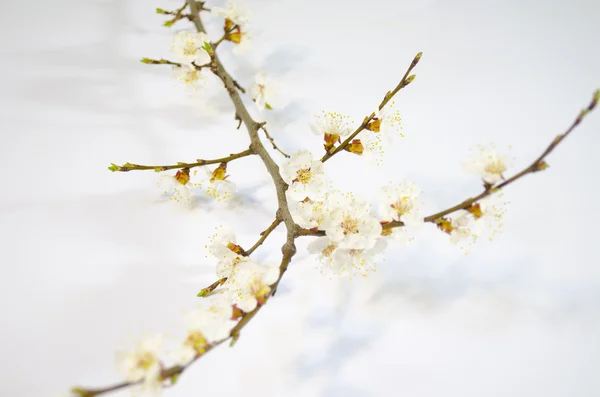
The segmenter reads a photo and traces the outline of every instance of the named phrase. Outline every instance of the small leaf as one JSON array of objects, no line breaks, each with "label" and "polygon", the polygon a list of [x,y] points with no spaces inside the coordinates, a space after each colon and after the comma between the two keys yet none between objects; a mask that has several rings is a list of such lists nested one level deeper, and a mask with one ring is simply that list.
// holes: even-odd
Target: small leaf
[{"label": "small leaf", "polygon": [[177,381],[179,377],[180,373],[179,375],[178,373],[173,375],[168,379],[171,381],[171,385],[174,385]]},{"label": "small leaf", "polygon": [[211,292],[209,288],[204,288],[196,295],[199,297],[205,297],[211,293],[209,292]]},{"label": "small leaf", "polygon": [[91,392],[85,389],[75,387],[70,390],[74,395],[82,397],[90,396],[91,394]]},{"label": "small leaf", "polygon": [[111,163],[111,164],[108,168],[109,171],[114,172],[119,171],[120,167],[117,165],[113,163]]},{"label": "small leaf", "polygon": [[591,104],[589,108],[590,110],[594,109],[596,105],[597,105],[600,100],[600,90],[596,90],[594,94],[594,96]]},{"label": "small leaf", "polygon": [[156,8],[156,13],[159,14],[164,14],[166,13],[164,9],[158,8]]},{"label": "small leaf", "polygon": [[204,44],[202,48],[208,53],[212,55],[213,53],[212,47],[210,43],[208,42],[204,42]]},{"label": "small leaf", "polygon": [[151,64],[154,62],[151,59],[147,58],[143,58],[139,61],[146,64]]},{"label": "small leaf", "polygon": [[168,20],[163,23],[163,26],[168,27],[170,27],[174,25],[175,21],[176,20]]},{"label": "small leaf", "polygon": [[270,104],[266,103],[265,104],[265,108],[269,110],[273,110],[273,109]]}]

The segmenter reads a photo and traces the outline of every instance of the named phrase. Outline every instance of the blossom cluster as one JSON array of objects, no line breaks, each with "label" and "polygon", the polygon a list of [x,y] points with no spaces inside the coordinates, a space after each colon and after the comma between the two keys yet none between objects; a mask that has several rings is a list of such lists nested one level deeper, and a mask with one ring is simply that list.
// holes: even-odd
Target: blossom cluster
[{"label": "blossom cluster", "polygon": [[[252,260],[236,242],[236,236],[230,228],[221,227],[206,247],[216,263],[216,273],[221,281],[218,287],[205,294],[197,308],[188,312],[185,317],[187,335],[172,354],[172,361],[175,365],[186,366],[199,357],[215,345],[232,337],[232,331],[241,316],[254,310],[259,306],[265,304],[272,292],[273,285],[278,281],[280,274],[279,267],[262,265]],[[161,391],[166,378],[163,361],[160,359],[163,339],[162,334],[143,338],[135,350],[120,355],[118,365],[119,370],[127,381],[140,383],[141,391],[147,394],[157,395]]]},{"label": "blossom cluster", "polygon": [[211,170],[208,166],[202,166],[202,172],[203,176],[198,182],[192,182],[189,168],[184,168],[176,172],[175,176],[167,175],[162,175],[159,180],[158,185],[162,192],[173,200],[179,202],[190,202],[193,197],[194,188],[203,188],[206,194],[214,198],[218,201],[227,200],[233,197],[237,189],[234,182],[228,180],[227,167],[227,163],[223,162],[218,166]]},{"label": "blossom cluster", "polygon": [[[508,159],[496,153],[495,148],[480,146],[478,152],[464,163],[466,170],[482,178],[486,194],[454,211],[447,211],[428,218],[423,215],[420,189],[414,182],[389,183],[379,189],[374,203],[353,193],[336,190],[326,176],[326,159],[342,150],[364,158],[369,163],[380,164],[384,146],[403,136],[400,113],[388,98],[355,130],[349,117],[335,112],[323,112],[309,128],[323,140],[324,153],[321,159],[308,150],[298,150],[279,164],[280,175],[286,185],[286,199],[297,234],[315,237],[308,245],[308,251],[315,256],[323,273],[347,277],[364,276],[372,270],[390,243],[408,243],[414,240],[420,227],[429,221],[448,234],[452,243],[461,245],[473,242],[487,229],[500,226],[504,207],[493,195],[504,180],[504,173],[508,168]],[[171,356],[174,364],[185,367],[217,344],[233,337],[240,319],[267,303],[281,277],[280,267],[258,263],[250,255],[256,247],[247,251],[238,243],[233,228],[222,226],[210,239],[206,248],[215,265],[215,271],[218,281],[202,291],[199,306],[185,315],[187,333]],[[211,7],[211,13],[224,19],[224,36],[214,44],[205,33],[182,31],[175,35],[171,47],[176,62],[165,62],[173,65],[174,76],[194,89],[201,86],[207,78],[207,70],[214,70],[214,50],[223,41],[234,43],[234,53],[242,53],[250,48],[251,36],[248,32],[249,15],[243,5],[229,0],[225,7]],[[195,188],[200,188],[219,201],[232,198],[236,188],[227,171],[228,163],[237,157],[231,154],[231,158],[212,160],[216,167],[208,167],[205,160],[192,165],[181,164],[156,170],[179,168],[175,175],[163,175],[158,183],[162,191],[176,201],[191,201]],[[138,383],[145,392],[158,393],[169,377],[161,356],[163,337],[156,335],[142,340],[135,350],[121,355],[118,368],[128,382]],[[262,72],[257,74],[246,92],[260,109],[271,109],[277,91],[271,79]],[[191,181],[197,172],[193,167],[201,167],[200,181]]]}]

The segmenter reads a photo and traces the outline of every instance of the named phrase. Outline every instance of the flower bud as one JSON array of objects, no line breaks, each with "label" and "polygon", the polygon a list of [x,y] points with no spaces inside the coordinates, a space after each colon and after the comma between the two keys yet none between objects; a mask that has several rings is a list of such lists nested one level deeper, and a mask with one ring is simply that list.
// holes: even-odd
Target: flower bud
[{"label": "flower bud", "polygon": [[360,139],[354,139],[346,148],[347,151],[360,155],[362,155],[362,154],[364,150],[363,144],[361,143]]}]

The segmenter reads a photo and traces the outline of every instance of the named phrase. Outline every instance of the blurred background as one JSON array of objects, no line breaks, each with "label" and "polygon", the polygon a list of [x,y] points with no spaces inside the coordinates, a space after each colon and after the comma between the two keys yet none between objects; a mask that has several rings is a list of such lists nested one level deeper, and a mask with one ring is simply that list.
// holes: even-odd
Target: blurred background
[{"label": "blurred background", "polygon": [[[141,57],[168,58],[172,33],[192,26],[183,21],[168,29],[154,8],[177,9],[183,2],[130,0],[76,1],[57,0],[52,2],[3,1],[0,76],[0,161],[5,181],[0,201],[1,394],[5,396],[59,396],[74,385],[105,386],[121,380],[114,367],[116,351],[127,350],[144,335],[164,331],[175,340],[184,336],[183,312],[194,307],[198,290],[215,280],[213,262],[205,256],[207,239],[221,223],[233,225],[242,246],[252,244],[273,218],[276,207],[272,185],[258,159],[244,159],[230,164],[229,173],[238,186],[244,204],[232,209],[200,196],[190,205],[181,205],[164,198],[156,186],[159,176],[153,172],[110,173],[109,163],[166,164],[225,155],[245,149],[249,141],[244,130],[236,130],[230,100],[216,80],[194,96],[173,81],[169,68],[140,64]],[[600,266],[596,253],[598,234],[600,111],[596,110],[548,159],[551,168],[508,187],[503,197],[509,204],[502,233],[491,242],[483,239],[465,254],[431,225],[425,227],[412,245],[391,247],[374,275],[352,280],[323,278],[305,250],[308,239],[298,241],[299,251],[275,297],[245,330],[235,348],[220,347],[195,364],[166,395],[333,396],[597,396],[600,385]],[[481,191],[478,179],[462,170],[461,162],[476,144],[491,142],[514,158],[514,172],[530,164],[559,133],[563,132],[600,86],[599,3],[592,1],[453,1],[417,0],[353,2],[337,1],[247,0],[253,15],[254,50],[243,58],[231,55],[229,42],[219,48],[223,62],[238,81],[247,87],[258,70],[277,78],[282,89],[281,102],[271,113],[253,113],[267,120],[273,137],[288,153],[306,147],[320,154],[321,144],[307,126],[321,110],[341,112],[360,122],[398,82],[416,53],[424,51],[415,82],[397,96],[396,105],[402,112],[405,138],[387,149],[383,166],[369,168],[359,156],[339,155],[326,166],[337,187],[375,200],[374,190],[389,181],[411,180],[421,186],[427,214],[449,207]],[[262,263],[277,263],[283,236],[281,228],[255,255]],[[220,20],[208,18],[208,26],[215,39],[220,36]]]}]

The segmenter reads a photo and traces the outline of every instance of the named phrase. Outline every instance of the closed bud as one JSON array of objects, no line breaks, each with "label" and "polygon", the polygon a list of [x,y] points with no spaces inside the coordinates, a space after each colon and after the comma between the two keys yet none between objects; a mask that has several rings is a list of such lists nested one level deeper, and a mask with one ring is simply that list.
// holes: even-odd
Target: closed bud
[{"label": "closed bud", "polygon": [[352,153],[359,154],[357,155],[362,155],[364,148],[360,140],[361,139],[354,139],[353,141],[346,146],[346,150]]}]

